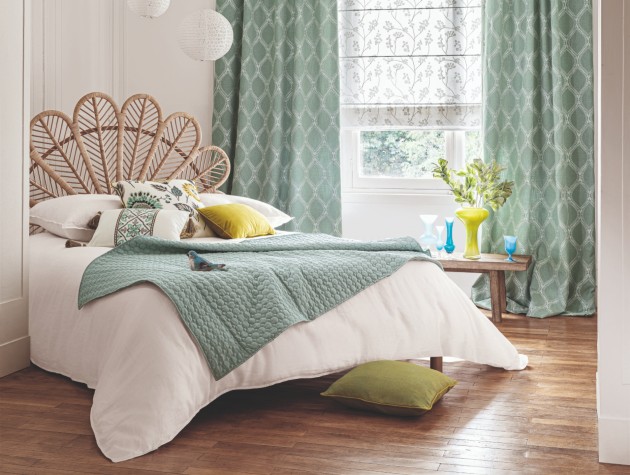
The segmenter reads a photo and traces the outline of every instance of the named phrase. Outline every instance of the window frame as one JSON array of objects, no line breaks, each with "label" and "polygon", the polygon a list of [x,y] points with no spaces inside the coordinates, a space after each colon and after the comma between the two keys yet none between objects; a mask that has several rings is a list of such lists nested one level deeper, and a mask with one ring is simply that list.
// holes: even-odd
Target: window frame
[{"label": "window frame", "polygon": [[473,130],[449,130],[429,128],[398,128],[385,127],[381,128],[341,128],[341,158],[342,164],[347,171],[344,174],[346,190],[351,192],[402,193],[413,193],[450,194],[450,189],[443,181],[435,178],[404,178],[382,177],[360,177],[361,152],[360,135],[362,131],[390,131],[407,130],[430,131],[443,131],[445,135],[444,157],[448,162],[450,167],[461,168],[466,163],[465,148],[466,133]]}]

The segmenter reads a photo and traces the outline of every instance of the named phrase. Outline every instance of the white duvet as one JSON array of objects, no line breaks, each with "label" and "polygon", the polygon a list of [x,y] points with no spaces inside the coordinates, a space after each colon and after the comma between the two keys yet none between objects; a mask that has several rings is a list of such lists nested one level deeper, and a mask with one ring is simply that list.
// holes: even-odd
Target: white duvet
[{"label": "white duvet", "polygon": [[141,284],[93,302],[80,311],[76,308],[78,289],[84,269],[94,258],[106,252],[107,248],[64,248],[65,240],[43,232],[31,237],[30,308],[31,358],[34,364],[86,384],[95,390],[91,416],[91,424],[99,447],[107,457],[116,462],[143,455],[172,440],[202,408],[229,390],[261,387],[296,378],[310,378],[346,369],[371,360],[416,358],[430,356],[451,356],[510,370],[524,369],[528,362],[444,273],[431,262],[410,261],[393,275],[368,288],[312,322],[298,324],[288,329],[242,365],[219,381],[215,381],[202,354],[189,335],[170,300],[152,284]]}]

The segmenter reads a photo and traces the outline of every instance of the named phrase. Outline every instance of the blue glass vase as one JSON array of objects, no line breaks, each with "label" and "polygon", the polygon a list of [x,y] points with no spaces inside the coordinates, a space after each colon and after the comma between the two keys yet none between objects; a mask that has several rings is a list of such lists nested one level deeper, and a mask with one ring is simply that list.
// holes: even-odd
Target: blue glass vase
[{"label": "blue glass vase", "polygon": [[504,241],[505,249],[508,254],[508,258],[504,260],[510,262],[517,262],[513,259],[512,254],[516,251],[517,243],[517,237],[515,236],[510,236],[506,235],[505,237],[504,235]]},{"label": "blue glass vase", "polygon": [[444,246],[444,250],[450,255],[454,252],[455,246],[453,240],[453,229],[454,217],[445,217],[446,232],[447,231],[446,243]]},{"label": "blue glass vase", "polygon": [[425,215],[423,214],[419,216],[424,225],[424,233],[420,237],[419,241],[421,245],[422,245],[428,249],[437,242],[437,236],[433,232],[433,226],[438,216],[436,215]]}]

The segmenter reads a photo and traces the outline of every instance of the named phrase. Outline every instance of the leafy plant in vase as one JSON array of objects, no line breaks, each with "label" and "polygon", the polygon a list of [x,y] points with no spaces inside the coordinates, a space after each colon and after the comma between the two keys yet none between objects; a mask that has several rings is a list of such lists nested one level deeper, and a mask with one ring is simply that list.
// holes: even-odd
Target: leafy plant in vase
[{"label": "leafy plant in vase", "polygon": [[454,195],[456,202],[463,206],[454,212],[466,227],[466,244],[463,257],[470,259],[481,259],[477,238],[479,225],[489,216],[488,206],[495,211],[505,204],[506,200],[511,196],[514,182],[506,180],[502,181],[500,176],[504,168],[495,162],[485,163],[480,159],[476,159],[466,164],[464,168],[458,171],[448,168],[448,162],[444,159],[439,159],[433,169],[433,177],[441,179],[449,186]]}]

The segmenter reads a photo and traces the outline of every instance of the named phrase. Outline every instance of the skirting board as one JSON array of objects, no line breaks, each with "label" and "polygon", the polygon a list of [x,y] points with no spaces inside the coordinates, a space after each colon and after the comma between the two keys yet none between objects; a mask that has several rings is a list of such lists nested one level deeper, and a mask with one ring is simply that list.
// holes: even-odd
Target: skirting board
[{"label": "skirting board", "polygon": [[630,419],[611,418],[599,417],[598,421],[599,431],[599,462],[606,463],[626,465],[630,465]]},{"label": "skirting board", "polygon": [[25,336],[1,345],[0,346],[0,377],[3,377],[9,374],[30,366],[30,336]]}]

